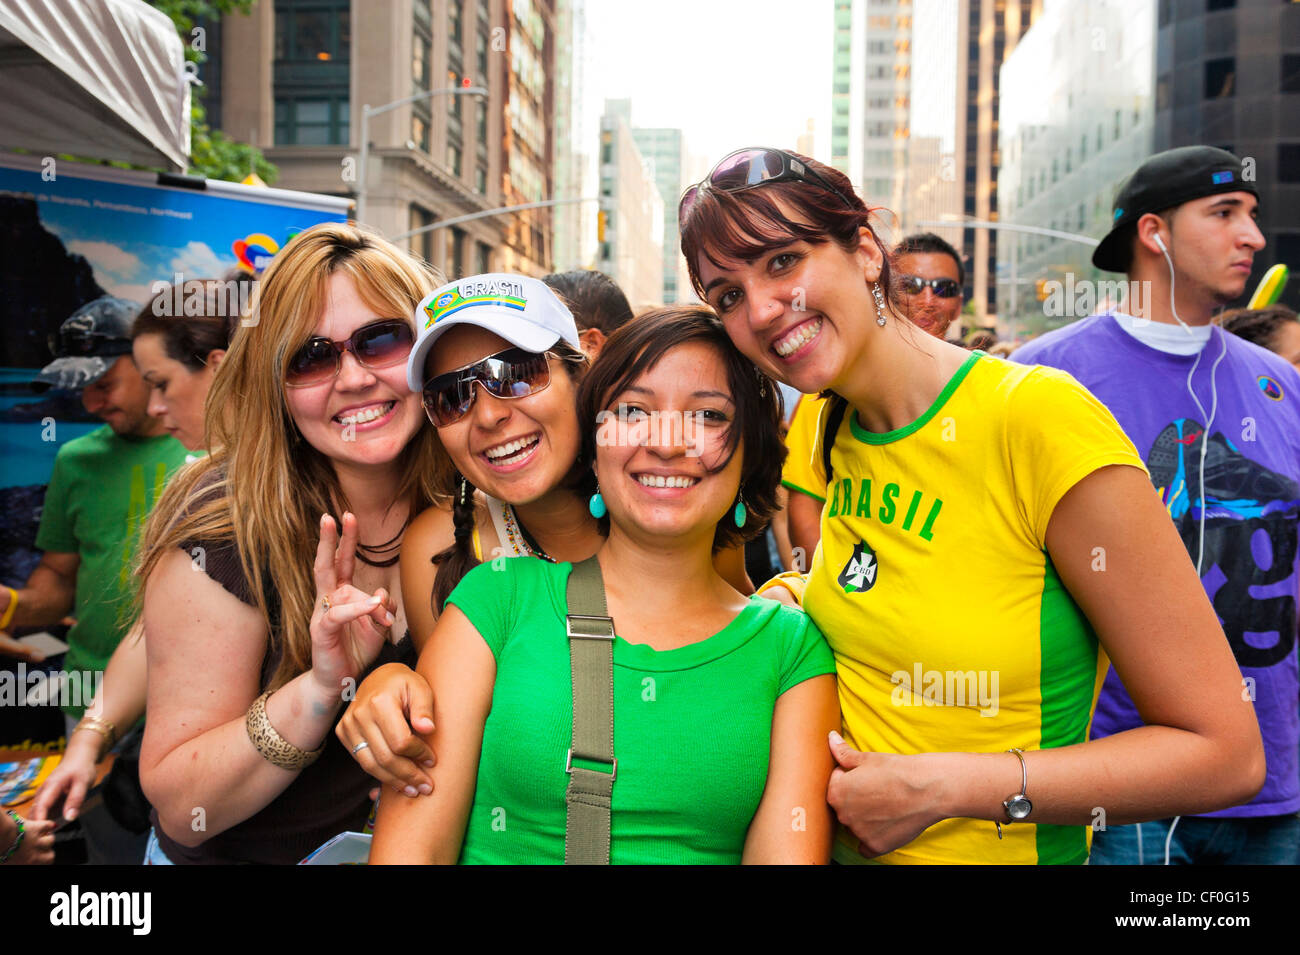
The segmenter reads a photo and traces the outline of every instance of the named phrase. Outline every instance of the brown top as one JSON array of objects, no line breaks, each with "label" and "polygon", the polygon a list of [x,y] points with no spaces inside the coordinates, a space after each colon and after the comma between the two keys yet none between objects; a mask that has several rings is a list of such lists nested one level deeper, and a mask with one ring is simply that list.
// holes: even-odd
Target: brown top
[{"label": "brown top", "polygon": [[[253,816],[191,848],[172,841],[161,826],[155,809],[150,816],[162,851],[176,864],[296,864],[327,840],[344,831],[362,831],[370,810],[369,790],[378,784],[355,762],[331,729],[321,758],[304,770],[274,801]],[[196,545],[204,547],[206,574],[243,602],[256,606],[233,541],[204,542],[195,540],[179,544],[189,554]],[[395,661],[414,667],[416,655],[408,632],[397,645],[386,643],[370,669]],[[262,665],[261,686],[265,691],[278,664],[280,649],[273,626],[272,638]],[[278,600],[267,594],[273,622],[278,615]]]}]

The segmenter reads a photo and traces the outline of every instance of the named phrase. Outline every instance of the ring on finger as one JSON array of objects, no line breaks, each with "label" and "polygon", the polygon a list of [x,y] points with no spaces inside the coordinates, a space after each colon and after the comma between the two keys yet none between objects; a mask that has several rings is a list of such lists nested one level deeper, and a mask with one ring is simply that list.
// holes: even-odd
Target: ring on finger
[{"label": "ring on finger", "polygon": [[351,753],[355,756],[360,751],[369,747],[369,743],[363,739],[351,749]]},{"label": "ring on finger", "polygon": [[330,601],[328,595],[322,596],[323,611],[328,612],[331,608]]}]

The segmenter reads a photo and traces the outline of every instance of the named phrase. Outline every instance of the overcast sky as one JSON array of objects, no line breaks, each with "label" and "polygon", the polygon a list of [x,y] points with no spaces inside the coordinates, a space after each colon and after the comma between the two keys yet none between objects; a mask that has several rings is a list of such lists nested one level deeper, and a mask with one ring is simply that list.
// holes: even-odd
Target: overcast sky
[{"label": "overcast sky", "polygon": [[705,170],[725,154],[744,145],[766,145],[793,148],[809,117],[815,120],[815,158],[829,160],[833,19],[833,0],[749,0],[743,4],[731,0],[588,0],[588,19],[596,44],[594,85],[601,98],[631,98],[633,126],[681,128],[685,133],[688,149],[705,161]]}]

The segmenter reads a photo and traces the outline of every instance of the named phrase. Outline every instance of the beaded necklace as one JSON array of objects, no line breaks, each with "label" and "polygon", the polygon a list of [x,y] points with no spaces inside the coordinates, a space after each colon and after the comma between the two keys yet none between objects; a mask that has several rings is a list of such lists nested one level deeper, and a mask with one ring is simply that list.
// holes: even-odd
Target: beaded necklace
[{"label": "beaded necklace", "polygon": [[517,518],[510,503],[503,503],[502,511],[504,524],[508,543],[516,556],[535,556],[552,563],[557,563],[555,559],[546,554],[529,534],[522,524]]}]

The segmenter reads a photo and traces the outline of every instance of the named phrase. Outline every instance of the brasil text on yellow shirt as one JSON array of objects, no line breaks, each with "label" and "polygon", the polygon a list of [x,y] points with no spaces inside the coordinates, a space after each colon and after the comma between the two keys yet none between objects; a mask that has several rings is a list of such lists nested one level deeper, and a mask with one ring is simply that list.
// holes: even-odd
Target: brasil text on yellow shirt
[{"label": "brasil text on yellow shirt", "polygon": [[[835,651],[845,740],[858,750],[895,753],[1027,751],[1083,743],[1108,662],[1089,624],[1062,585],[1044,548],[1048,520],[1063,494],[1094,470],[1117,463],[1145,469],[1135,449],[1106,408],[1065,372],[1019,365],[974,352],[920,419],[886,435],[864,431],[850,410],[838,431],[831,452],[832,482],[826,484],[818,435],[811,462],[827,498],[803,604]],[[877,861],[888,863],[1081,863],[1087,859],[1090,830],[1085,826],[1006,824],[1001,842],[992,821],[948,818]],[[851,832],[840,830],[834,858],[844,863],[863,862]]]}]

